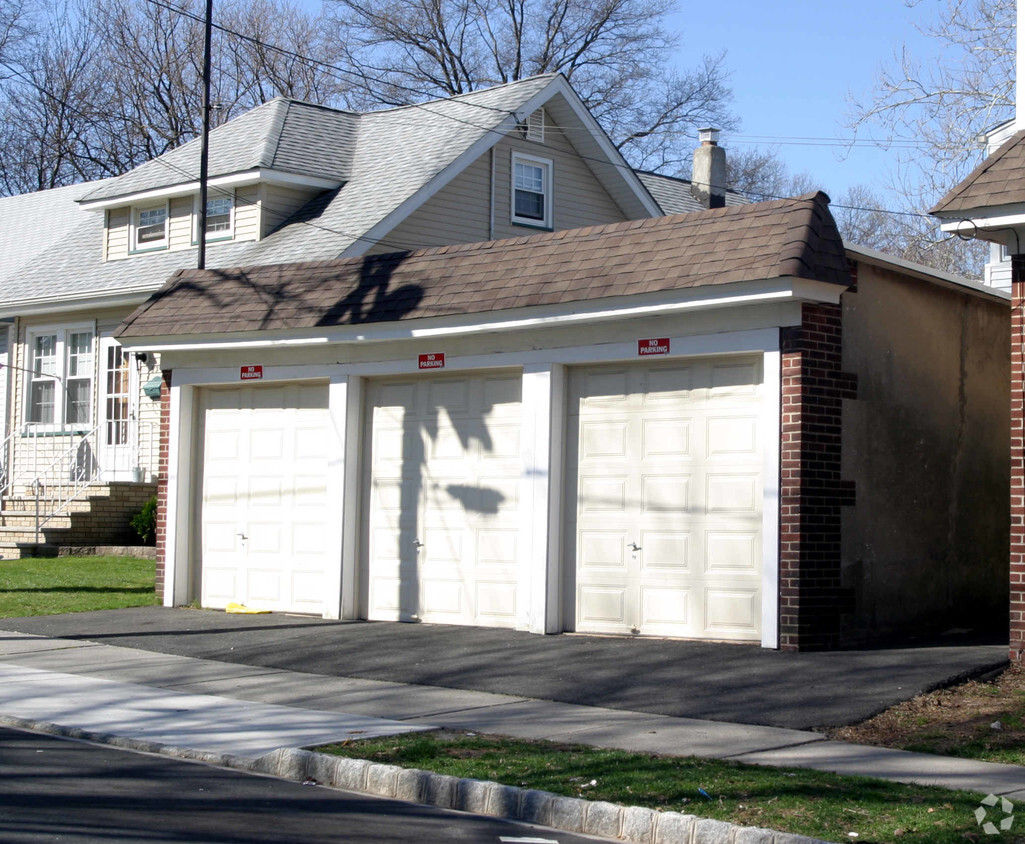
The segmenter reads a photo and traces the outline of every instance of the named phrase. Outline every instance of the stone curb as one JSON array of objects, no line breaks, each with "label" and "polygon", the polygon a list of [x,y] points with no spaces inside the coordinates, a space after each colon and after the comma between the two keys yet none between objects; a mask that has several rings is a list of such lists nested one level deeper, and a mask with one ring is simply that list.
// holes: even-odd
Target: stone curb
[{"label": "stone curb", "polygon": [[311,781],[323,786],[544,826],[570,832],[601,836],[639,844],[829,844],[819,839],[676,813],[561,796],[538,790],[527,790],[488,781],[461,778],[285,747],[254,758],[202,751],[32,720],[0,715],[0,725],[102,744],[302,782]]}]

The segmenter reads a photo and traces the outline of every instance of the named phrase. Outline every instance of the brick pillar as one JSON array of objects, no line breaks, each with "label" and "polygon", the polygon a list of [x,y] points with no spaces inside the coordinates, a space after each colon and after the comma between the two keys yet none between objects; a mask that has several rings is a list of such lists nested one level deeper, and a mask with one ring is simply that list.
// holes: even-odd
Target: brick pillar
[{"label": "brick pillar", "polygon": [[1025,320],[1023,316],[1023,303],[1025,299],[1025,255],[1013,255],[1012,259],[1011,388],[1011,463],[1010,588],[1010,604],[1009,655],[1012,661],[1021,662],[1025,653],[1025,423],[1025,409],[1023,405],[1025,386]]},{"label": "brick pillar", "polygon": [[851,593],[841,585],[841,507],[854,503],[854,486],[841,480],[841,400],[855,397],[856,381],[841,371],[842,341],[842,311],[839,305],[805,303],[802,307],[802,325],[781,329],[780,531],[780,648],[786,650],[811,650],[838,646],[840,614],[850,610]]},{"label": "brick pillar", "polygon": [[156,546],[157,559],[156,564],[156,582],[155,589],[158,596],[165,597],[165,589],[174,587],[165,583],[165,556],[167,523],[166,519],[169,460],[170,395],[172,370],[162,370],[162,378],[160,402],[160,423],[157,486],[157,505]]}]

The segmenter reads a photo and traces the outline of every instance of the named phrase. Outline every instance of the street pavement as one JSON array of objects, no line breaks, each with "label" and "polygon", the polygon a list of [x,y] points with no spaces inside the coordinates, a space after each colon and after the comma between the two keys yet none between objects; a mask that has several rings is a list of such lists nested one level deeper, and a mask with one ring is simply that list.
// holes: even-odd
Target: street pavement
[{"label": "street pavement", "polygon": [[[233,747],[253,754],[271,746],[292,747],[337,741],[360,731],[391,733],[403,728],[446,727],[674,755],[732,759],[756,764],[797,766],[1005,795],[1014,800],[1025,798],[1025,768],[830,742],[819,732],[671,716],[455,688],[338,676],[170,654],[79,639],[60,639],[10,631],[0,633],[0,715],[120,736],[148,739],[201,751]],[[22,696],[20,686],[34,691]],[[205,620],[214,614],[194,613]],[[782,673],[777,682],[791,681]],[[253,630],[282,630],[272,626]],[[282,706],[290,717],[281,718]]]},{"label": "street pavement", "polygon": [[813,653],[787,653],[740,645],[660,639],[569,635],[539,636],[518,631],[468,627],[367,622],[343,623],[290,615],[233,615],[208,611],[149,607],[141,608],[3,620],[0,625],[7,629],[71,640],[92,642],[260,668],[282,669],[325,677],[350,678],[481,692],[657,715],[803,730],[854,724],[921,692],[1007,665],[1007,641],[950,636],[912,646]]},{"label": "street pavement", "polygon": [[0,840],[8,844],[36,844],[45,840],[72,844],[196,844],[281,844],[286,841],[312,844],[422,844],[429,841],[450,844],[496,844],[542,840],[557,844],[586,844],[595,838],[404,802],[314,787],[151,755],[133,753],[0,728]]}]

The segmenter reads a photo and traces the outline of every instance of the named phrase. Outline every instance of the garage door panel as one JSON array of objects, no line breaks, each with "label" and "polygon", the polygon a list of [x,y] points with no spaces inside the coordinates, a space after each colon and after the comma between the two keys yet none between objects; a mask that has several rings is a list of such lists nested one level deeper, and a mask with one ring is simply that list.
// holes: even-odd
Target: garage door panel
[{"label": "garage door panel", "polygon": [[619,629],[627,624],[626,611],[626,588],[618,585],[603,586],[599,584],[581,586],[578,593],[579,616],[589,626],[606,629]]},{"label": "garage door panel", "polygon": [[664,531],[640,530],[640,544],[642,549],[641,564],[644,569],[687,573],[690,569],[690,551],[691,533],[684,531]]},{"label": "garage door panel", "polygon": [[760,604],[760,597],[756,588],[745,589],[712,586],[705,589],[705,630],[709,635],[742,637],[749,639],[758,639]]},{"label": "garage door panel", "polygon": [[712,573],[726,571],[758,575],[760,564],[759,534],[753,530],[749,532],[732,531],[728,532],[706,531],[704,540],[705,544],[704,550],[705,570]]},{"label": "garage door panel", "polygon": [[706,487],[705,510],[709,514],[730,512],[741,513],[757,513],[760,509],[760,476],[738,474],[710,474],[706,476]]},{"label": "garage door panel", "polygon": [[689,512],[691,505],[691,477],[687,475],[668,476],[664,475],[646,475],[641,477],[641,515],[684,514]]},{"label": "garage door panel", "polygon": [[707,420],[706,439],[706,455],[710,458],[746,456],[755,456],[759,453],[758,442],[759,419],[755,416],[746,416],[742,417],[712,417]]},{"label": "garage door panel", "polygon": [[641,588],[641,629],[664,634],[671,629],[675,635],[685,635],[692,627],[691,614],[692,589],[651,586]]},{"label": "garage door panel", "polygon": [[580,565],[582,569],[594,568],[599,569],[617,568],[625,571],[628,539],[626,533],[621,531],[608,531],[586,530],[580,532]]},{"label": "garage door panel", "polygon": [[582,462],[595,459],[614,457],[625,458],[627,453],[628,431],[628,422],[624,420],[612,420],[605,422],[586,421],[581,424],[580,441],[580,454]]},{"label": "garage door panel", "polygon": [[[387,430],[397,416],[394,410],[382,404],[396,397],[395,382],[384,381],[368,384],[367,430],[372,449],[368,465],[367,574],[373,594],[379,577],[396,558],[396,543],[421,541],[416,565],[403,569],[389,587],[403,593],[401,612],[428,621],[463,624],[513,624],[515,619],[518,501],[520,478],[520,375],[498,374],[449,377],[428,376],[416,383],[404,382],[400,393],[406,401],[401,433]],[[371,618],[396,612],[394,599],[385,601],[372,594],[368,611]],[[500,585],[480,591],[477,584],[486,582]],[[505,596],[497,604],[496,591]]]},{"label": "garage door panel", "polygon": [[588,476],[580,478],[578,489],[579,502],[578,506],[582,513],[601,512],[626,513],[628,506],[627,477],[592,477]]},{"label": "garage door panel", "polygon": [[746,363],[724,363],[716,364],[711,367],[710,394],[713,398],[732,396],[752,395],[756,393],[760,379],[759,367],[757,363],[750,362]]},{"label": "garage door panel", "polygon": [[512,528],[504,529],[477,529],[476,534],[476,558],[479,571],[483,570],[490,566],[513,567],[518,563],[518,540],[519,530]]},{"label": "garage door panel", "polygon": [[[323,612],[327,568],[332,563],[326,557],[329,516],[326,507],[328,462],[324,453],[330,441],[327,384],[287,385],[226,390],[212,389],[203,392],[203,488],[201,509],[202,603],[236,601],[257,609]],[[319,583],[296,590],[296,584]],[[315,606],[309,596],[316,595]]]},{"label": "garage door panel", "polygon": [[[762,475],[761,408],[761,358],[752,357],[575,369],[569,373],[568,476],[575,507],[569,514],[566,553],[576,605],[567,609],[575,615],[576,630],[742,639],[757,638],[760,604]],[[615,388],[625,394],[609,399]]]},{"label": "garage door panel", "polygon": [[688,397],[692,390],[694,377],[693,366],[663,366],[640,371],[640,383],[638,391],[641,405],[656,408],[666,404],[678,404],[680,400]]},{"label": "garage door panel", "polygon": [[643,420],[641,428],[642,435],[641,456],[643,460],[659,459],[657,460],[673,459],[688,460],[691,456],[691,419],[665,419],[655,418]]}]

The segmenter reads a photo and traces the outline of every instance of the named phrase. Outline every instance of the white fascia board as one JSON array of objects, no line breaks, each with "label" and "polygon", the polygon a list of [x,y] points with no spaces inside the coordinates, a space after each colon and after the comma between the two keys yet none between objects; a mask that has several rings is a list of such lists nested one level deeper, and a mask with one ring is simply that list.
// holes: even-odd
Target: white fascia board
[{"label": "white fascia board", "polygon": [[517,120],[511,113],[491,129],[481,128],[481,136],[452,162],[376,223],[357,235],[357,239],[340,254],[339,258],[360,257],[460,174],[471,164],[497,144],[517,124]]},{"label": "white fascia board", "polygon": [[[265,168],[258,168],[252,170],[209,178],[208,185],[212,188],[234,188],[263,182],[293,187],[303,187],[325,190],[335,189],[343,183],[339,180],[296,174]],[[155,200],[196,194],[200,189],[200,182],[195,180],[187,182],[120,196],[98,200],[81,202],[80,207],[85,210],[97,211]]]},{"label": "white fascia board", "polygon": [[0,318],[41,315],[87,309],[109,308],[125,306],[135,307],[142,304],[157,290],[161,287],[162,283],[130,291],[119,290],[115,293],[102,293],[91,296],[86,295],[73,297],[61,295],[14,303],[0,303]]},{"label": "white fascia board", "polygon": [[[604,130],[594,118],[565,78],[560,74],[551,84],[528,101],[517,114],[518,122],[525,122],[528,116],[549,101],[555,93],[561,94],[564,100],[588,131],[597,149],[608,159],[608,163],[618,174],[651,218],[664,216],[663,212]],[[593,162],[584,161],[590,169]]]},{"label": "white fascia board", "polygon": [[983,208],[967,212],[941,212],[933,215],[939,220],[941,229],[945,232],[958,233],[967,236],[973,235],[973,229],[995,229],[1025,225],[1025,203],[1015,203],[1000,206]]},{"label": "white fascia board", "polygon": [[919,264],[863,246],[844,245],[846,252],[856,260],[885,269],[895,270],[918,279],[932,283],[942,287],[960,290],[992,299],[1003,301],[1010,301],[1010,293],[992,287],[986,284]]},{"label": "white fascia board", "polygon": [[708,286],[648,294],[564,303],[558,305],[392,322],[375,325],[339,326],[323,329],[261,331],[259,339],[253,339],[254,331],[219,335],[198,335],[187,338],[168,336],[118,338],[124,348],[151,351],[192,351],[222,349],[262,349],[452,337],[599,322],[788,301],[810,301],[837,304],[845,288],[835,284],[789,277],[779,279]]}]

